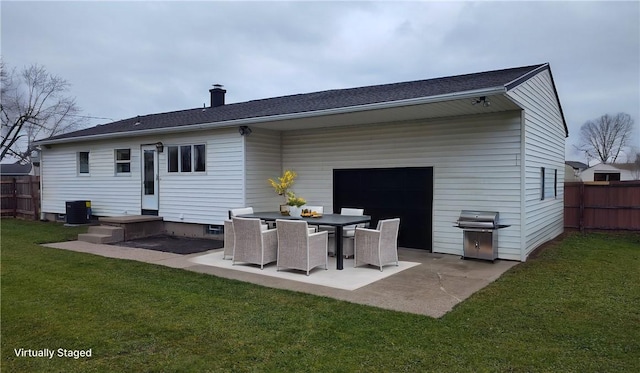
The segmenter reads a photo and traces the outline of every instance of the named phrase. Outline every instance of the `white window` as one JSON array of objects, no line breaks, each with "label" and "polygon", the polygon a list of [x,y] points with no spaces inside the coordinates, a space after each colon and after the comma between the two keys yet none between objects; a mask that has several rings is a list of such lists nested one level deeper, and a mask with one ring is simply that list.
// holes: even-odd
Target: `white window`
[{"label": "white window", "polygon": [[557,198],[557,169],[548,169],[544,167],[541,167],[541,201],[550,198]]},{"label": "white window", "polygon": [[180,172],[192,172],[192,146],[188,145],[186,146],[180,146]]},{"label": "white window", "polygon": [[206,172],[206,148],[204,144],[199,144],[197,145],[168,146],[167,155],[168,172],[172,173],[179,172],[183,173],[198,172]]},{"label": "white window", "polygon": [[78,152],[77,162],[78,168],[78,173],[81,174],[89,174],[89,152]]},{"label": "white window", "polygon": [[115,166],[116,174],[129,174],[131,171],[131,149],[115,149]]},{"label": "white window", "polygon": [[206,171],[206,151],[205,145],[200,144],[202,145],[194,145],[193,147],[194,149],[193,154],[194,160],[193,164],[195,173],[196,172],[202,172]]}]

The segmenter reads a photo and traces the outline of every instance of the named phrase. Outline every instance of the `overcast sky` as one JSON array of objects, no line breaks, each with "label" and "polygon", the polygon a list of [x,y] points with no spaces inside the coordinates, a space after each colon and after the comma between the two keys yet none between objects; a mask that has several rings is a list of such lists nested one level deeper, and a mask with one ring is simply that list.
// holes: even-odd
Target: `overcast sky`
[{"label": "overcast sky", "polygon": [[570,131],[567,148],[567,160],[586,160],[571,149],[584,122],[607,113],[627,112],[635,120],[636,132],[633,145],[640,145],[640,2],[301,2],[158,2],[16,2],[3,0],[0,4],[2,60],[10,67],[21,67],[36,63],[73,84],[70,93],[93,125],[140,115],[199,107],[209,102],[209,90],[214,83],[223,84],[227,90],[226,101],[232,103],[283,95],[441,77],[549,62]]}]

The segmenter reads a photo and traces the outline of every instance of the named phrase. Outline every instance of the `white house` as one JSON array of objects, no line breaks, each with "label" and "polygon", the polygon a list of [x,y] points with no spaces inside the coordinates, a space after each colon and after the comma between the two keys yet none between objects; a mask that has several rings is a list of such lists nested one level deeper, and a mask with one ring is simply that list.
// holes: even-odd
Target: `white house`
[{"label": "white house", "polygon": [[592,166],[581,172],[580,174],[582,181],[586,182],[599,181],[631,181],[640,179],[640,171],[635,164],[631,163],[623,164],[601,164],[603,163]]},{"label": "white house", "polygon": [[51,214],[65,214],[65,200],[91,200],[93,215],[102,216],[152,214],[161,216],[168,223],[187,223],[204,231],[209,225],[222,225],[230,208],[252,206],[257,211],[276,211],[282,200],[266,182],[289,168],[299,174],[293,190],[313,205],[323,205],[326,212],[339,211],[340,207],[362,207],[375,220],[390,216],[401,216],[400,246],[428,249],[441,253],[462,254],[462,231],[453,226],[462,209],[499,211],[501,223],[511,226],[500,231],[498,258],[524,261],[535,248],[563,232],[564,141],[568,133],[549,64],[543,64],[449,77],[287,96],[229,104],[224,103],[225,90],[218,86],[211,90],[211,107],[144,115],[42,140],[42,211]]},{"label": "white house", "polygon": [[590,166],[582,162],[576,161],[565,161],[565,182],[578,182],[582,181],[580,176],[582,172]]}]

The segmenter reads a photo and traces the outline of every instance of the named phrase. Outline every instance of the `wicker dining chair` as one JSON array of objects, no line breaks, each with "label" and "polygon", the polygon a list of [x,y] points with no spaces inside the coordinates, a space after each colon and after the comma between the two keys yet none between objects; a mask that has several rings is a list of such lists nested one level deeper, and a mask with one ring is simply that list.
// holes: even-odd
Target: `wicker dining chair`
[{"label": "wicker dining chair", "polygon": [[262,270],[265,264],[273,262],[277,260],[277,229],[262,230],[260,219],[255,219],[233,217],[234,245],[232,263],[242,262],[258,264]]},{"label": "wicker dining chair", "polygon": [[354,243],[354,267],[360,264],[369,264],[378,266],[382,272],[383,265],[389,264],[395,262],[396,266],[399,266],[398,257],[397,242],[400,219],[396,218],[378,221],[377,229],[359,228],[355,228]]},{"label": "wicker dining chair", "polygon": [[[366,223],[359,223],[361,224],[350,225],[343,227],[343,254],[346,258],[354,255],[354,240],[355,228],[359,227],[364,228],[367,226]],[[354,208],[341,208],[341,215],[352,216],[364,216],[364,209]]]},{"label": "wicker dining chair", "polygon": [[[313,212],[318,212],[316,213],[323,214],[324,212],[324,208],[323,206],[305,205],[302,207],[309,210]],[[310,225],[309,228],[310,228],[309,232],[312,233],[318,232],[320,230],[320,226],[318,225]]]},{"label": "wicker dining chair", "polygon": [[[243,208],[238,208],[229,210],[229,219],[232,219],[230,218],[240,215],[251,214],[255,213],[253,207],[245,207]],[[268,225],[265,221],[261,221],[261,229],[264,230],[270,229]]]},{"label": "wicker dining chair", "polygon": [[225,220],[224,223],[224,242],[223,259],[227,259],[227,257],[232,260],[233,256],[234,244],[235,239],[234,235],[233,222],[232,220]]},{"label": "wicker dining chair", "polygon": [[283,268],[295,269],[305,271],[308,277],[310,270],[318,266],[324,265],[325,269],[328,269],[328,232],[324,231],[315,233],[309,233],[307,221],[277,219],[276,221],[278,245],[277,266],[278,271]]}]

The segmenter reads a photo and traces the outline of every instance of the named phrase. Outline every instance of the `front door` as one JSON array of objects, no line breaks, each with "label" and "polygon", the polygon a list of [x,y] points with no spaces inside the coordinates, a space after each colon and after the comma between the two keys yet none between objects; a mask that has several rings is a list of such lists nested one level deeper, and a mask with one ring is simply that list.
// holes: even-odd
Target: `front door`
[{"label": "front door", "polygon": [[158,183],[159,179],[158,174],[158,157],[155,145],[150,146],[142,146],[141,149],[142,155],[141,159],[142,181],[142,197],[141,206],[143,215],[158,215],[159,202],[158,189]]}]

